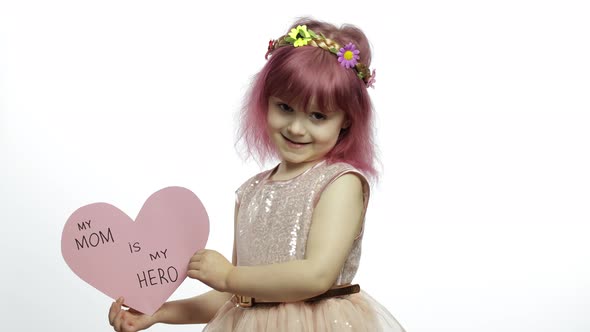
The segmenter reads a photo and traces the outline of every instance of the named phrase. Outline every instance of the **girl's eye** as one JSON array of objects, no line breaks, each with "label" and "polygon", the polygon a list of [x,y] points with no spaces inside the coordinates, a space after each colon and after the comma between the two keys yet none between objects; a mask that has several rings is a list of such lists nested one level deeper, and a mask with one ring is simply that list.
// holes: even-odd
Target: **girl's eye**
[{"label": "girl's eye", "polygon": [[324,120],[328,117],[324,114],[319,112],[314,112],[309,115],[315,120]]},{"label": "girl's eye", "polygon": [[284,103],[278,103],[278,107],[284,112],[293,112],[293,109],[288,105]]}]

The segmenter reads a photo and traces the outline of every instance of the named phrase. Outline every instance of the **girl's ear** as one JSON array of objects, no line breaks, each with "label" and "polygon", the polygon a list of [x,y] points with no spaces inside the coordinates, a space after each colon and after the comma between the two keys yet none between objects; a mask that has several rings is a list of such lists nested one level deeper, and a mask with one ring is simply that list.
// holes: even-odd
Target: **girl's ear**
[{"label": "girl's ear", "polygon": [[345,120],[341,128],[342,129],[348,129],[350,127],[351,123],[351,121],[350,120],[346,120],[346,122]]}]

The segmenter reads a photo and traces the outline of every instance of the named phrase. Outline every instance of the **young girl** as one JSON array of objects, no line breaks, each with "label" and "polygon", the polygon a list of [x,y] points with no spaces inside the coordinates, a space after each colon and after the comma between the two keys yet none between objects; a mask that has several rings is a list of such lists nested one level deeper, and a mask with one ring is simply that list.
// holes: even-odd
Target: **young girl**
[{"label": "young girl", "polygon": [[109,312],[109,321],[116,331],[135,331],[147,328],[157,322],[178,324],[185,323],[208,323],[204,331],[404,331],[391,314],[356,285],[351,284],[359,264],[364,219],[369,197],[368,177],[376,177],[371,121],[372,109],[367,89],[374,83],[374,72],[369,71],[371,56],[368,41],[362,31],[352,26],[336,27],[326,23],[306,19],[297,22],[287,34],[270,42],[266,56],[269,60],[255,79],[243,109],[241,136],[250,154],[262,161],[275,157],[281,160],[278,165],[247,180],[237,191],[233,258],[231,263],[217,251],[200,250],[190,259],[188,276],[202,281],[215,290],[193,298],[165,303],[152,317],[130,310],[121,310],[122,298],[113,303]]}]

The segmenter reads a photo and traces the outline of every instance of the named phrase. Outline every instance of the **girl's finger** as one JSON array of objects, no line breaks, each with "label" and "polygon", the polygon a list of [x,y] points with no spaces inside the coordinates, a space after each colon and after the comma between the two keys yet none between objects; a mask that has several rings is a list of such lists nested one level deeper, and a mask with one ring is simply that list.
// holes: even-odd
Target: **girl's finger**
[{"label": "girl's finger", "polygon": [[109,311],[109,321],[112,326],[114,321],[114,320],[117,315],[121,310],[121,305],[124,300],[123,297],[119,297],[116,301],[111,304],[111,307]]},{"label": "girl's finger", "polygon": [[114,320],[116,316],[121,309],[120,306],[118,306],[116,302],[113,302],[111,305],[108,316],[109,321],[110,325],[113,325]]},{"label": "girl's finger", "polygon": [[123,331],[121,327],[123,322],[123,316],[125,312],[124,310],[121,310],[115,317],[113,326],[115,330],[115,331],[119,332]]},{"label": "girl's finger", "polygon": [[203,249],[199,250],[195,253],[201,255],[205,253],[206,253],[207,249]]},{"label": "girl's finger", "polygon": [[197,270],[188,270],[187,272],[187,276],[189,276],[191,278],[195,279],[199,279],[200,275],[199,276],[199,271]]},{"label": "girl's finger", "polygon": [[191,257],[190,262],[197,262],[201,261],[202,257],[202,255],[200,254],[196,254]]}]

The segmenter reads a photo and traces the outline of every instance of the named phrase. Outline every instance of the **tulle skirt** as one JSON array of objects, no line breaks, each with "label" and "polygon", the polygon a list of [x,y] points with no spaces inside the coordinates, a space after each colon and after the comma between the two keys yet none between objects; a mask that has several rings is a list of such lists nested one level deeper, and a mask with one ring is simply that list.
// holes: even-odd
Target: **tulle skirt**
[{"label": "tulle skirt", "polygon": [[404,330],[394,317],[381,305],[365,292],[361,292],[343,297],[336,297],[314,302],[305,302],[285,303],[278,305],[261,305],[250,308],[239,307],[233,299],[224,304],[203,331],[209,332],[228,331],[272,331],[285,332],[289,331],[322,332],[350,331],[359,332],[375,332],[382,331],[403,332]]}]

